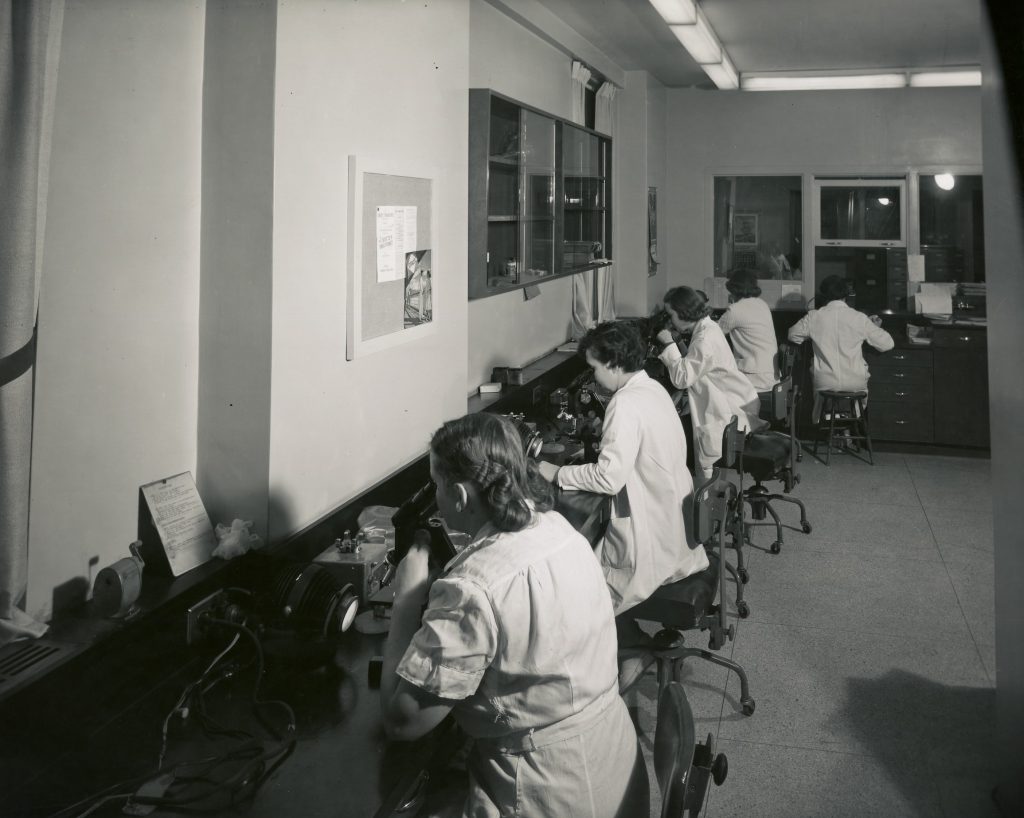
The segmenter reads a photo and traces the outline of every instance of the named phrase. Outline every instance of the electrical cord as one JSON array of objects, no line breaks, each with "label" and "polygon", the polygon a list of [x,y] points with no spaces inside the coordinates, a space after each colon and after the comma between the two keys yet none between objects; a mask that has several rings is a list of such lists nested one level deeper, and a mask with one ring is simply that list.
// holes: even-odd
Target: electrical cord
[{"label": "electrical cord", "polygon": [[[156,772],[171,776],[168,792],[180,783],[190,787],[202,786],[189,794],[152,796],[137,795],[137,788],[154,777],[153,772],[114,784],[54,813],[50,818],[63,818],[79,807],[99,798],[75,818],[85,818],[112,801],[125,799],[127,803],[167,808],[184,813],[215,813],[224,810],[224,804],[200,805],[220,794],[227,793],[228,806],[233,806],[249,800],[294,751],[296,744],[296,719],[292,707],[282,700],[266,700],[259,697],[265,664],[262,646],[258,637],[248,626],[224,619],[208,618],[207,623],[234,631],[234,638],[209,664],[200,676],[186,687],[162,723],[161,743]],[[211,679],[213,672],[244,635],[255,647],[256,677],[250,697],[253,714],[277,743],[267,750],[251,733],[240,729],[224,727],[210,716],[206,708],[205,694],[221,682],[237,674],[238,664],[224,667]],[[245,743],[229,752],[198,761],[182,762],[164,771],[170,719],[179,712],[186,716],[194,712],[205,733],[242,739]],[[287,718],[284,738],[262,711],[271,704],[285,711]],[[240,760],[245,762],[221,781],[211,780],[211,773],[223,764]],[[178,770],[202,767],[189,775],[177,776]],[[123,787],[132,787],[132,792],[110,793]]]}]

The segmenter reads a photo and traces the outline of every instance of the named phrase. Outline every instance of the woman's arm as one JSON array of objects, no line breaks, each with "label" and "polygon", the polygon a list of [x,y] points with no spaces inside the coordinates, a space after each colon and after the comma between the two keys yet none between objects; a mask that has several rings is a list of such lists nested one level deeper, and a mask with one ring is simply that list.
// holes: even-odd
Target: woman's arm
[{"label": "woman's arm", "polygon": [[430,585],[428,558],[430,550],[422,545],[414,545],[399,565],[395,579],[396,588],[389,633],[385,646],[380,690],[384,725],[389,739],[412,740],[424,735],[440,723],[451,710],[454,703],[419,688],[399,676],[396,671],[415,634],[419,630],[422,611],[427,599]]},{"label": "woman's arm", "polygon": [[643,421],[628,400],[623,402],[617,394],[608,405],[603,426],[600,452],[596,463],[572,466],[562,466],[557,472],[557,482],[563,488],[576,489],[615,496],[621,490],[634,467],[640,445],[640,425]]},{"label": "woman's arm", "polygon": [[666,365],[672,384],[679,389],[689,388],[703,376],[709,368],[711,361],[702,343],[695,336],[684,357],[676,346],[667,346],[658,358]]}]

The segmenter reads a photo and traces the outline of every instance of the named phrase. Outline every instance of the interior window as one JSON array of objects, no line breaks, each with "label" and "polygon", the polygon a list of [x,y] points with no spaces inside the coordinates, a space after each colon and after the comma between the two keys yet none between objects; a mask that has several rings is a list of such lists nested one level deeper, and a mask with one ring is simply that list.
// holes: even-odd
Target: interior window
[{"label": "interior window", "polygon": [[756,270],[760,279],[802,280],[802,179],[797,176],[716,176],[714,182],[714,276],[726,276],[733,270],[747,268]]}]

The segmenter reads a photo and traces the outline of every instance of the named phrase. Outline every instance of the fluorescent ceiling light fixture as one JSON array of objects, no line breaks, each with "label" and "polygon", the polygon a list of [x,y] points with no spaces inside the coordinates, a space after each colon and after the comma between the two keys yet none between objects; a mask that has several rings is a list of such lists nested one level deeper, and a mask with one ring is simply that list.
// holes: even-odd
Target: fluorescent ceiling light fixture
[{"label": "fluorescent ceiling light fixture", "polygon": [[964,70],[929,71],[911,72],[910,77],[910,87],[942,87],[979,86],[983,83],[980,69],[963,69]]},{"label": "fluorescent ceiling light fixture", "polygon": [[727,54],[723,50],[721,62],[704,64],[702,67],[707,75],[715,84],[718,89],[726,90],[737,89],[739,86],[739,77],[732,63]]},{"label": "fluorescent ceiling light fixture", "polygon": [[704,17],[703,13],[698,10],[696,23],[687,25],[669,25],[672,31],[697,63],[703,64],[720,62],[722,55],[722,48],[715,34]]},{"label": "fluorescent ceiling light fixture", "polygon": [[667,24],[695,24],[697,19],[697,10],[694,0],[649,0]]},{"label": "fluorescent ceiling light fixture", "polygon": [[955,185],[955,177],[949,173],[942,173],[940,174],[936,174],[934,178],[937,186],[946,191],[952,190]]},{"label": "fluorescent ceiling light fixture", "polygon": [[901,88],[907,85],[906,73],[810,75],[784,76],[760,75],[742,75],[741,86],[744,90],[757,91],[816,90],[836,90],[890,88]]}]

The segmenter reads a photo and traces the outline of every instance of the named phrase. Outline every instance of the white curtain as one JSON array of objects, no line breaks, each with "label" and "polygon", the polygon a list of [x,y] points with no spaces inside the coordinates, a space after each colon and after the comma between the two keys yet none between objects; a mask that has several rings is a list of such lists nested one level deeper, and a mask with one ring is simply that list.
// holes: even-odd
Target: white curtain
[{"label": "white curtain", "polygon": [[5,200],[0,215],[0,645],[19,637],[43,635],[47,628],[24,613],[28,560],[28,534],[34,371],[39,277],[41,269],[54,89],[65,0],[0,0],[0,154],[0,189]]},{"label": "white curtain", "polygon": [[[616,319],[615,302],[615,266],[607,266],[596,270],[596,281],[598,308],[597,321],[602,322]],[[614,103],[617,87],[605,81],[596,92],[595,129],[614,138]]]},{"label": "white curtain", "polygon": [[[590,272],[576,273],[572,278],[572,338],[579,339],[594,325],[592,305],[593,301],[593,280]],[[573,99],[573,121],[580,125],[585,125],[586,95],[587,84],[591,76],[591,71],[580,62],[574,61],[572,65]]]}]

